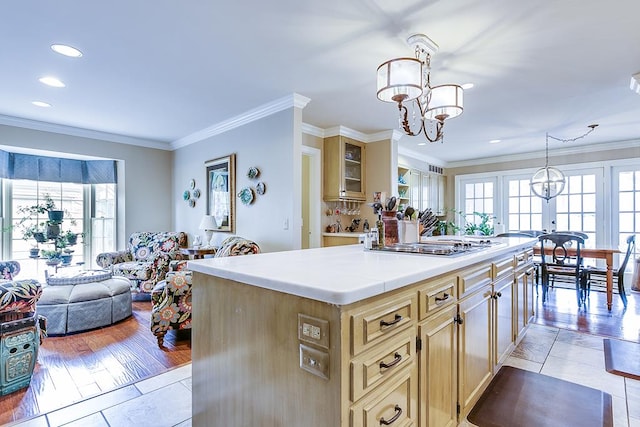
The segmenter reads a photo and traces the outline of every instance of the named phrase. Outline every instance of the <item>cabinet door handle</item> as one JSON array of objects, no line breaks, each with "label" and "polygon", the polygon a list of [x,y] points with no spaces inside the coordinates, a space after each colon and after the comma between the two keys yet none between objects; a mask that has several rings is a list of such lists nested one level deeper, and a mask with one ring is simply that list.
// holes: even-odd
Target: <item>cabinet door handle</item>
[{"label": "cabinet door handle", "polygon": [[496,299],[502,296],[502,293],[500,292],[495,292],[492,296],[492,298],[498,300]]},{"label": "cabinet door handle", "polygon": [[384,361],[381,361],[379,365],[381,369],[387,369],[392,367],[396,365],[401,362],[402,358],[402,357],[397,351],[394,355],[394,359],[393,361],[389,363],[385,363]]},{"label": "cabinet door handle", "polygon": [[458,313],[455,318],[454,316],[454,322],[460,325],[464,323],[464,320]]},{"label": "cabinet door handle", "polygon": [[395,415],[391,418],[388,421],[383,418],[380,419],[380,425],[390,425],[396,421],[402,414],[403,412],[399,405],[395,405]]},{"label": "cabinet door handle", "polygon": [[386,322],[385,320],[380,320],[380,326],[382,327],[386,327],[394,325],[400,322],[403,318],[400,314],[395,314],[394,320],[390,322]]},{"label": "cabinet door handle", "polygon": [[442,297],[435,296],[436,305],[438,303],[441,303],[449,299],[450,295],[446,293],[444,293]]}]

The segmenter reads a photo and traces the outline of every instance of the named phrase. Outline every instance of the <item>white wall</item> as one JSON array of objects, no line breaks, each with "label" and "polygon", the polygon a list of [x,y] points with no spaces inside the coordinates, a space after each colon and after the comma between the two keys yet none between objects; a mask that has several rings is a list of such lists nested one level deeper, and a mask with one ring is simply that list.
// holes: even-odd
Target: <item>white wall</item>
[{"label": "white wall", "polygon": [[4,125],[0,125],[0,148],[11,151],[12,147],[24,153],[25,149],[44,151],[43,155],[70,157],[76,155],[119,160],[122,166],[118,171],[118,180],[125,183],[124,191],[119,189],[119,218],[124,221],[118,231],[119,237],[118,249],[125,248],[126,238],[134,231],[172,230],[172,210],[175,194],[171,191],[172,157],[171,151],[112,142],[104,140],[81,137]]},{"label": "white wall", "polygon": [[[256,181],[249,180],[246,175],[248,168],[254,166],[260,169],[260,179],[266,184],[266,193],[261,196],[256,195],[253,204],[244,206],[236,196],[236,229],[235,234],[255,241],[266,252],[296,249],[300,246],[301,155],[302,133],[300,129],[301,113],[298,108],[291,108],[174,151],[173,166],[173,193],[178,201],[174,205],[175,228],[189,233],[191,242],[194,235],[204,235],[203,231],[198,229],[201,218],[206,212],[206,173],[204,164],[208,160],[236,153],[236,192],[246,186],[255,187]],[[181,199],[182,192],[187,189],[190,178],[195,180],[203,195],[193,209]],[[217,231],[214,236],[220,241],[231,234]],[[288,230],[284,229],[284,221],[288,222]]]}]

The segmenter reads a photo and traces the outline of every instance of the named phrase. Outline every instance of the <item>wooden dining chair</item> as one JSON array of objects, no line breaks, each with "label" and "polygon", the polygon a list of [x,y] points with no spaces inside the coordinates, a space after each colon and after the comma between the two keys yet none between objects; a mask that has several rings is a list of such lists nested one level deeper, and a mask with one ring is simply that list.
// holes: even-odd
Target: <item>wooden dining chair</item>
[{"label": "wooden dining chair", "polygon": [[495,237],[534,237],[533,235],[528,233],[522,232],[504,232],[506,233],[501,233],[496,235]]},{"label": "wooden dining chair", "polygon": [[[614,283],[617,282],[618,292],[623,302],[625,309],[627,306],[627,301],[626,292],[624,286],[624,275],[629,259],[635,248],[635,235],[630,235],[627,239],[627,248],[624,259],[617,270],[613,272]],[[606,278],[607,271],[607,267],[601,268],[593,266],[587,270],[588,277],[587,282],[587,297],[590,291],[591,283],[593,277]]]},{"label": "wooden dining chair", "polygon": [[[584,239],[580,236],[574,234],[558,233],[548,233],[538,237],[540,244],[540,264],[543,294],[542,301],[546,301],[550,281],[552,282],[556,276],[570,276],[574,278],[578,305],[582,306],[586,298],[588,273],[583,265],[583,259],[581,251],[584,246]],[[569,255],[569,248],[575,249],[575,254]]]}]

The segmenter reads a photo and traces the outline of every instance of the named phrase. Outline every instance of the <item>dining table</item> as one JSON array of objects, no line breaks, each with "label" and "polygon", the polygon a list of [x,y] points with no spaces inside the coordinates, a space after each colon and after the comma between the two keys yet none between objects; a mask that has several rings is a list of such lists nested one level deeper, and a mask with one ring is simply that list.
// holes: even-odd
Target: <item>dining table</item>
[{"label": "dining table", "polygon": [[[582,247],[580,250],[582,258],[604,259],[606,264],[606,288],[607,308],[610,312],[612,308],[613,294],[613,260],[614,254],[622,252],[618,248],[606,247],[595,248],[589,247]],[[576,256],[576,247],[568,247],[568,256]],[[540,246],[534,246],[534,254],[540,255]],[[552,253],[553,248],[545,248],[545,253],[550,254]]]}]

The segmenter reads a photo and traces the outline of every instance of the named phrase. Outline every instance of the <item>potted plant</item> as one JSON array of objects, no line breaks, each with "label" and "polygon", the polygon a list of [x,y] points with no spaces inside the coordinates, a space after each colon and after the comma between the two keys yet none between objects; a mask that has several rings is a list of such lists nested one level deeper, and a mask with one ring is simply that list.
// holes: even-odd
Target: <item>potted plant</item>
[{"label": "potted plant", "polygon": [[29,257],[34,259],[38,258],[40,250],[38,246],[36,245],[35,245],[30,248],[30,252]]},{"label": "potted plant", "polygon": [[473,212],[472,215],[480,217],[480,221],[479,223],[475,221],[467,222],[465,226],[465,235],[483,235],[488,236],[493,235],[494,229],[492,221],[495,217],[485,213],[477,212]]},{"label": "potted plant", "polygon": [[62,255],[61,251],[57,249],[53,250],[44,250],[44,249],[40,251],[42,257],[46,259],[47,259],[46,264],[49,265],[53,266],[58,265],[61,261],[62,260],[61,255]]}]

